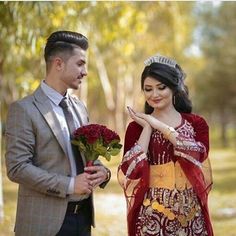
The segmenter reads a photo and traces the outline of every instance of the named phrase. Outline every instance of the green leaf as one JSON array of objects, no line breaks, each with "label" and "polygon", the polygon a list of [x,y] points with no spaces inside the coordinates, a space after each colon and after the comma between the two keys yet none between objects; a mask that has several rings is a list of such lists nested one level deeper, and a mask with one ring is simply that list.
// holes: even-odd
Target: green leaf
[{"label": "green leaf", "polygon": [[104,147],[101,145],[97,145],[94,149],[94,151],[98,152],[100,155],[104,156],[105,155],[107,151],[106,147]]},{"label": "green leaf", "polygon": [[110,150],[109,151],[110,155],[115,156],[119,154],[120,150],[121,149],[115,148]]},{"label": "green leaf", "polygon": [[119,140],[112,140],[109,145],[111,146],[117,143],[119,143]]},{"label": "green leaf", "polygon": [[81,151],[85,151],[86,150],[86,146],[80,141],[76,140],[72,140],[71,143],[77,146],[78,146],[79,150]]},{"label": "green leaf", "polygon": [[78,146],[80,143],[80,141],[76,140],[72,140],[71,143]]},{"label": "green leaf", "polygon": [[121,149],[122,148],[122,144],[116,143],[118,144],[114,144],[113,147],[114,148]]},{"label": "green leaf", "polygon": [[108,151],[104,156],[107,161],[110,161],[111,157],[110,153]]}]

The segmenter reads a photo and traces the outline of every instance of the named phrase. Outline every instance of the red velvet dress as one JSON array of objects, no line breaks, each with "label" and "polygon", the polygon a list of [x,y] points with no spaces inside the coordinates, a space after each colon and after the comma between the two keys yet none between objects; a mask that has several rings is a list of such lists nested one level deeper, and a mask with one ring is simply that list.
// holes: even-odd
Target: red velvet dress
[{"label": "red velvet dress", "polygon": [[178,132],[177,143],[175,147],[158,131],[154,130],[151,137],[147,154],[143,153],[140,147],[136,142],[138,140],[142,130],[141,126],[134,122],[130,123],[126,132],[124,148],[124,157],[122,162],[119,167],[118,176],[119,181],[124,190],[127,202],[127,215],[129,236],[186,236],[196,236],[213,235],[207,204],[208,193],[212,185],[210,164],[208,158],[209,142],[208,125],[202,117],[192,114],[188,114],[182,113],[182,124],[174,129]]}]

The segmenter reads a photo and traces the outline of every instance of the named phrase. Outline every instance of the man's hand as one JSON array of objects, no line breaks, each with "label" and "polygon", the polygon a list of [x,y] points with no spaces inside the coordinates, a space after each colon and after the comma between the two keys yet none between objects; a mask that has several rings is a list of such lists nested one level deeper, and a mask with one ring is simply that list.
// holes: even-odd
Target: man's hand
[{"label": "man's hand", "polygon": [[76,194],[82,195],[85,194],[91,194],[93,189],[92,181],[90,179],[90,174],[86,173],[81,173],[83,174],[78,175],[75,177],[74,192]]},{"label": "man's hand", "polygon": [[88,178],[91,182],[91,186],[92,184],[93,188],[95,188],[104,182],[108,179],[108,172],[104,166],[100,165],[96,165],[96,166],[85,167],[85,171],[87,171],[91,173],[92,174],[89,174]]}]

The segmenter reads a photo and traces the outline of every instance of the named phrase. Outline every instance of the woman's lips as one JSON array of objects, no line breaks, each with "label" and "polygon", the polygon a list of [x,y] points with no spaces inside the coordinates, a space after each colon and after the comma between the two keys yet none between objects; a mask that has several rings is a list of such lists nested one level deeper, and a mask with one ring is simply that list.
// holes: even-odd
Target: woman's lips
[{"label": "woman's lips", "polygon": [[158,103],[163,99],[154,99],[156,100],[152,100],[152,102],[157,103]]}]

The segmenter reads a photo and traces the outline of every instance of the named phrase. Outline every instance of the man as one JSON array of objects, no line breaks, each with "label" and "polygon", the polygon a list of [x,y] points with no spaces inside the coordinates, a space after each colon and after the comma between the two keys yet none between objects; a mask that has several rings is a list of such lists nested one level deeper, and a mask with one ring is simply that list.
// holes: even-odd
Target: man
[{"label": "man", "polygon": [[46,65],[46,77],[34,93],[12,104],[9,110],[6,129],[6,166],[9,179],[19,184],[18,199],[15,232],[17,236],[91,236],[91,225],[94,225],[92,193],[97,186],[104,187],[110,178],[110,171],[100,164],[92,167],[84,167],[84,157],[71,145],[71,136],[75,128],[89,123],[86,109],[81,101],[69,95],[67,89],[78,89],[87,73],[86,66],[86,51],[88,47],[88,41],[86,37],[79,33],[67,31],[58,31],[51,34],[46,43],[44,54]]}]

